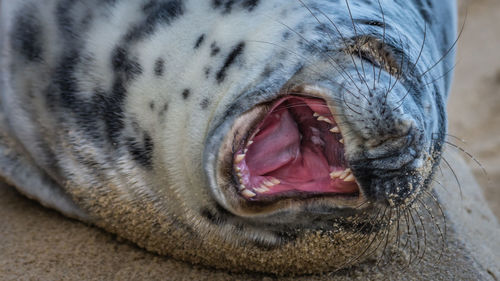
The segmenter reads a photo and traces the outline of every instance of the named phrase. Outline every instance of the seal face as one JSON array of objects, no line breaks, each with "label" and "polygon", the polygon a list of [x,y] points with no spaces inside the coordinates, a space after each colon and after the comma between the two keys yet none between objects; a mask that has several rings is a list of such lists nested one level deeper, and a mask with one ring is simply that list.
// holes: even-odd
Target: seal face
[{"label": "seal face", "polygon": [[374,254],[382,243],[388,244],[395,220],[409,219],[407,210],[426,192],[439,159],[446,130],[445,98],[449,89],[455,34],[454,1],[439,1],[241,1],[76,1],[56,0],[44,1],[2,2],[2,81],[0,131],[0,173],[22,192],[66,214],[94,224],[133,241],[146,249],[191,262],[237,271],[249,270],[282,274],[314,273],[341,269]]}]

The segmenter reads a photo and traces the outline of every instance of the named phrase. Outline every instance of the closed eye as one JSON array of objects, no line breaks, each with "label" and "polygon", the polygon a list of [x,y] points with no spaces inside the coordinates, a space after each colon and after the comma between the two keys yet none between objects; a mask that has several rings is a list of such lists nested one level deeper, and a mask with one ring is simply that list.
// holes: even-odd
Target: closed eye
[{"label": "closed eye", "polygon": [[383,69],[393,76],[397,76],[401,74],[402,63],[404,60],[404,53],[398,52],[402,55],[397,55],[395,49],[381,40],[372,36],[363,35],[353,38],[348,46],[344,51],[348,54],[358,56],[359,58],[367,61],[378,67]]}]

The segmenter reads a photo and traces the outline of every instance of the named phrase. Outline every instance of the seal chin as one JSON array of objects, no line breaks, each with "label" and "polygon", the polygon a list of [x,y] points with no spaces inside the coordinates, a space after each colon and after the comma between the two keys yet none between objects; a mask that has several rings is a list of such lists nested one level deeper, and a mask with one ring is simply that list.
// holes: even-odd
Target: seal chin
[{"label": "seal chin", "polygon": [[354,209],[366,200],[345,157],[344,142],[342,130],[325,99],[317,95],[300,92],[293,92],[264,103],[259,104],[237,117],[223,141],[218,154],[216,183],[219,197],[223,197],[222,204],[229,210],[240,217],[257,217],[268,216],[285,211],[289,214],[295,209],[298,213],[304,212],[321,213],[325,210],[342,209]]}]

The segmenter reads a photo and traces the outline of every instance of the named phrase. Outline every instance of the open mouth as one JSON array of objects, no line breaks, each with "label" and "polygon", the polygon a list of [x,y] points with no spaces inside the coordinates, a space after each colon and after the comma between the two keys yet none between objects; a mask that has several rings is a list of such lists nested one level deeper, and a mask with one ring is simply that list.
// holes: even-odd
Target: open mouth
[{"label": "open mouth", "polygon": [[358,196],[359,188],[344,156],[344,147],[342,134],[324,99],[290,95],[272,102],[269,110],[237,150],[233,159],[233,169],[238,182],[238,193],[247,200],[254,201],[301,196],[335,195],[348,196]]}]

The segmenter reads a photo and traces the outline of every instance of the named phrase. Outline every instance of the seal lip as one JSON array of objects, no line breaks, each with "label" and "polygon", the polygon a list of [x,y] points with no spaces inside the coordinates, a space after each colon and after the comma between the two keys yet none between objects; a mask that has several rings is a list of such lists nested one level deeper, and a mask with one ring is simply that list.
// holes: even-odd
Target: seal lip
[{"label": "seal lip", "polygon": [[[327,206],[331,209],[350,209],[355,210],[360,209],[367,201],[361,188],[356,194],[312,194],[305,196],[294,196],[254,202],[242,197],[234,180],[233,160],[235,145],[245,143],[250,133],[254,131],[256,126],[260,124],[274,102],[287,96],[294,95],[310,98],[321,98],[334,116],[336,111],[332,99],[333,95],[326,89],[311,84],[304,84],[292,88],[275,96],[254,105],[245,112],[235,115],[232,120],[227,120],[216,129],[219,134],[219,138],[212,138],[208,143],[213,146],[219,140],[217,148],[210,153],[205,151],[206,161],[205,167],[211,189],[216,200],[229,211],[241,217],[265,217],[285,211],[290,212],[304,212],[305,208],[313,213],[317,210]],[[246,122],[242,121],[241,115],[246,115]]]}]

